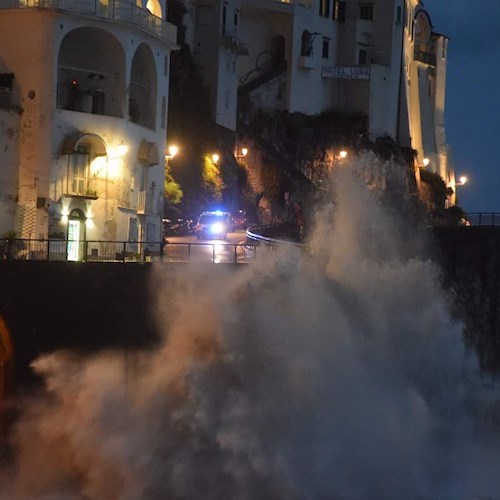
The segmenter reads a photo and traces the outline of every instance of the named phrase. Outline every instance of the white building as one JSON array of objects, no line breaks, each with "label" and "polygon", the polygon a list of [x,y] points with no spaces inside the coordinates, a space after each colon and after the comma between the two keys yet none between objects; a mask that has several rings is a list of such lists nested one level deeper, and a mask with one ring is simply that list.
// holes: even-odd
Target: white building
[{"label": "white building", "polygon": [[[46,238],[57,235],[75,242],[97,240],[126,241],[160,241],[161,231],[170,52],[176,49],[176,27],[166,21],[166,0],[2,0],[0,7],[0,235],[12,230],[21,238]],[[77,259],[80,246],[75,245],[67,257]]]},{"label": "white building", "polygon": [[333,110],[349,113],[360,113],[368,117],[370,137],[390,136],[402,146],[416,151],[416,166],[422,166],[425,158],[429,160],[428,168],[441,175],[449,186],[454,187],[454,175],[448,159],[444,128],[447,38],[433,31],[429,16],[418,0],[298,0],[294,3],[265,0],[242,0],[239,35],[247,43],[249,55],[238,59],[237,69],[240,80],[240,95],[247,94],[256,109],[273,110],[279,109],[310,114]]}]

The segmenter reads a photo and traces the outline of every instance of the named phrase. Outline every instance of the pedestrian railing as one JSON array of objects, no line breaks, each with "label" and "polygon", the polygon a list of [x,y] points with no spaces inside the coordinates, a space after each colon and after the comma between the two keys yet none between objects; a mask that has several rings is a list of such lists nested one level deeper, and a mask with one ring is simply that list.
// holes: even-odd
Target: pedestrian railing
[{"label": "pedestrian railing", "polygon": [[500,226],[500,213],[486,212],[479,212],[475,213],[465,213],[465,219],[469,222],[471,226]]},{"label": "pedestrian railing", "polygon": [[253,260],[261,253],[266,251],[266,247],[256,243],[242,244],[235,244],[219,242],[173,243],[150,243],[110,241],[84,241],[80,242],[61,240],[16,239],[0,239],[0,261],[47,261],[54,262],[69,261],[95,263],[148,263],[157,262],[248,263]]}]

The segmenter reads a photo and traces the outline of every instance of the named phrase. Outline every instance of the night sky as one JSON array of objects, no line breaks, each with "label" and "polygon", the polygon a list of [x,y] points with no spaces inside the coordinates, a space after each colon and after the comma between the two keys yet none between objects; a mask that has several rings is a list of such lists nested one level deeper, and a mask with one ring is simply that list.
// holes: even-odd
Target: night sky
[{"label": "night sky", "polygon": [[458,187],[458,204],[467,212],[500,212],[500,23],[500,0],[481,0],[474,2],[467,0],[424,0],[424,7],[430,15],[434,31],[449,36],[449,42],[446,91],[446,132],[457,177],[467,174],[468,180],[467,185]]}]

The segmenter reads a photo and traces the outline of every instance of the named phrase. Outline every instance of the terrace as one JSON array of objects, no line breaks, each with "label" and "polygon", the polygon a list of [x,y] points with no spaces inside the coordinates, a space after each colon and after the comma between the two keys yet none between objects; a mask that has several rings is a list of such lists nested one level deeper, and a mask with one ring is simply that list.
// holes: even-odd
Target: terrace
[{"label": "terrace", "polygon": [[20,8],[35,9],[51,9],[109,20],[131,25],[156,36],[164,40],[175,44],[177,41],[177,27],[158,17],[152,14],[147,10],[140,7],[128,0],[16,0],[3,0],[0,4],[0,10]]}]

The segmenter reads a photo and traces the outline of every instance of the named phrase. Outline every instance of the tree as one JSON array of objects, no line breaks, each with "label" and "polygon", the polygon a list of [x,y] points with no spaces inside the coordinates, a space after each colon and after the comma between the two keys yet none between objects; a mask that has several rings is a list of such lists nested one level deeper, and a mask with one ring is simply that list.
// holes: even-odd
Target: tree
[{"label": "tree", "polygon": [[203,158],[203,164],[202,177],[205,188],[208,194],[216,200],[221,200],[224,187],[225,187],[222,177],[221,172],[218,166],[208,155]]},{"label": "tree", "polygon": [[181,186],[174,180],[170,166],[167,164],[165,167],[165,171],[164,192],[166,199],[166,201],[172,205],[176,205],[180,203],[183,196],[183,192]]}]

